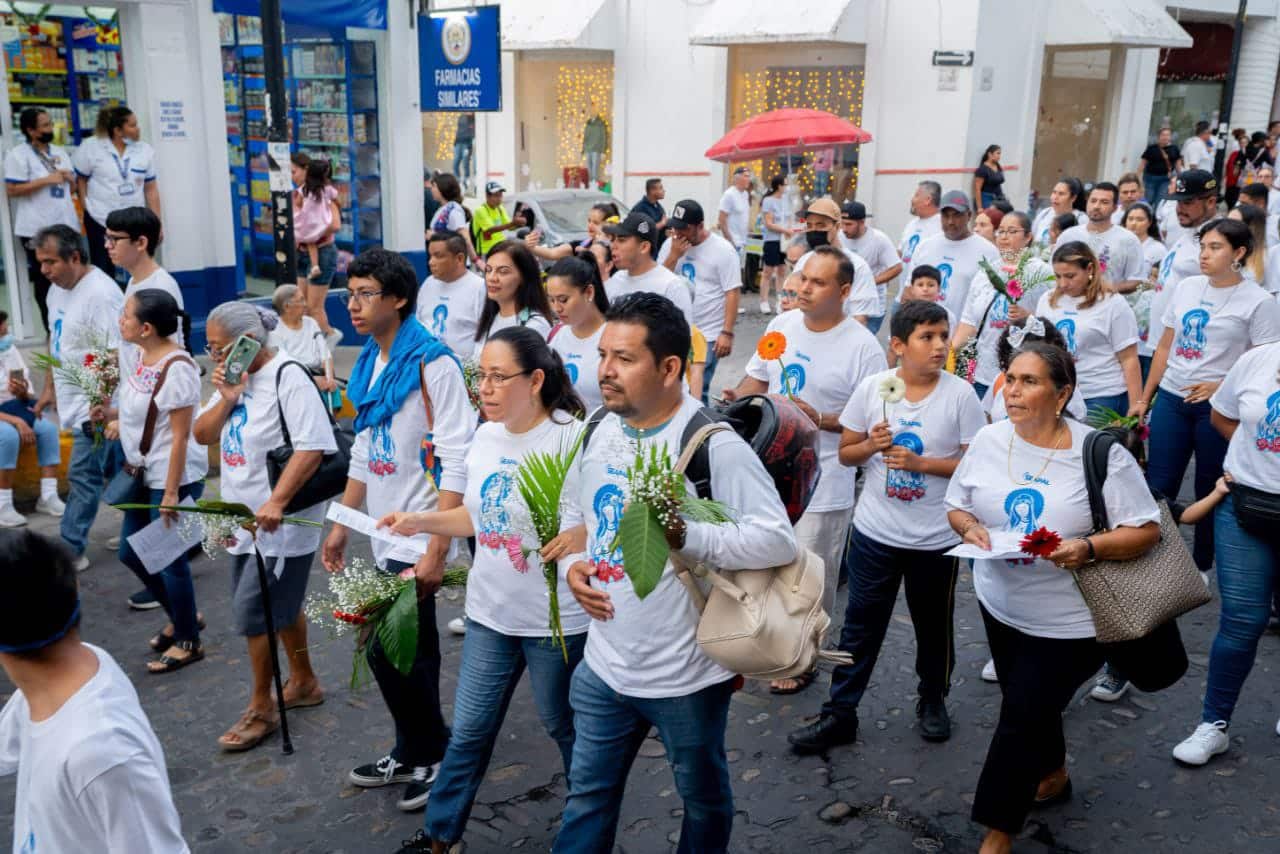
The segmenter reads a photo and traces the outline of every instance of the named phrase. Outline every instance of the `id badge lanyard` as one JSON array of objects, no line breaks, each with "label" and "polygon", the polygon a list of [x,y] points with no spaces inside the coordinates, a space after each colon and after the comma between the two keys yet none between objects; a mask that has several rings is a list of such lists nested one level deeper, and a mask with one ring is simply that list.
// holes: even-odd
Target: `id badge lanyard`
[{"label": "id badge lanyard", "polygon": [[[54,174],[59,171],[56,158],[47,155],[41,152],[32,145],[30,147],[49,174]],[[49,187],[51,197],[56,198],[64,198],[66,191],[66,187],[61,183]]]},{"label": "id badge lanyard", "polygon": [[130,157],[126,156],[121,160],[120,156],[114,151],[110,151],[114,163],[118,171],[121,182],[117,191],[119,196],[130,196],[134,194],[136,190],[134,183],[130,179]]}]

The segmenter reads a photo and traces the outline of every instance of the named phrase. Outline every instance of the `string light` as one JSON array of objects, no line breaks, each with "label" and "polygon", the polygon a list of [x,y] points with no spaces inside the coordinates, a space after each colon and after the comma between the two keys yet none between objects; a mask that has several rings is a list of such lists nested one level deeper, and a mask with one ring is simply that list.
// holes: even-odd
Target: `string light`
[{"label": "string light", "polygon": [[453,155],[454,143],[459,117],[459,113],[436,113],[434,130],[435,154],[434,160],[438,161],[451,162]]},{"label": "string light", "polygon": [[[597,115],[603,116],[607,124],[611,125],[614,67],[612,63],[576,63],[559,67],[556,82],[557,109],[556,118],[557,150],[557,168],[581,166],[585,161],[582,149],[583,131],[588,120]],[[611,147],[612,127],[610,126],[601,165],[611,162]]]},{"label": "string light", "polygon": [[[733,126],[762,113],[781,108],[806,108],[826,111],[847,119],[860,126],[864,91],[864,73],[862,69],[851,67],[823,68],[800,68],[774,67],[756,71],[741,72],[734,78],[734,102],[737,106],[732,117]],[[792,176],[802,191],[808,193],[815,188],[816,178],[811,164],[817,150],[796,151],[795,156],[803,156],[807,162]],[[773,173],[765,174],[766,166],[777,161],[753,160],[744,164],[762,181],[767,181]],[[851,171],[850,195],[857,186],[858,170],[855,166]],[[777,170],[785,172],[785,166],[780,164]]]}]

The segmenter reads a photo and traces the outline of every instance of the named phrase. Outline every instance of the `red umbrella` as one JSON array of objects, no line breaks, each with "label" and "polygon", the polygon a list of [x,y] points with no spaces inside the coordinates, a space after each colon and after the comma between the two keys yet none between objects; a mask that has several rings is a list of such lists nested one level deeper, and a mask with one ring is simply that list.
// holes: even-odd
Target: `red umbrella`
[{"label": "red umbrella", "polygon": [[788,108],[763,113],[741,123],[705,152],[707,158],[722,162],[738,162],[780,156],[796,150],[830,146],[866,143],[872,140],[871,134],[839,116],[823,111],[810,109]]}]

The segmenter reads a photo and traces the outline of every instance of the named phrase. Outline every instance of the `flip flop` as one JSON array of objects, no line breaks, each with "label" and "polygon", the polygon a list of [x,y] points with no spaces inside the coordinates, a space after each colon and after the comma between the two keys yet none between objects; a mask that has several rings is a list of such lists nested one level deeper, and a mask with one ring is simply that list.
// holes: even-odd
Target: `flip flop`
[{"label": "flip flop", "polygon": [[771,694],[778,695],[791,695],[796,694],[806,689],[815,680],[817,673],[816,669],[804,673],[794,677],[788,677],[797,684],[792,688],[781,688],[771,685],[769,690]]},{"label": "flip flop", "polygon": [[160,659],[148,663],[146,671],[150,674],[162,674],[177,671],[189,665],[204,659],[203,647],[197,643],[189,641],[174,643],[170,648],[181,649],[191,654],[184,658],[176,658],[167,654],[161,655]]},{"label": "flip flop", "polygon": [[[280,724],[278,719],[267,718],[255,710],[248,709],[230,730],[218,739],[219,745],[224,752],[244,752],[257,746],[269,736],[279,729]],[[230,734],[236,736],[241,740],[237,742],[229,742],[225,740]]]}]

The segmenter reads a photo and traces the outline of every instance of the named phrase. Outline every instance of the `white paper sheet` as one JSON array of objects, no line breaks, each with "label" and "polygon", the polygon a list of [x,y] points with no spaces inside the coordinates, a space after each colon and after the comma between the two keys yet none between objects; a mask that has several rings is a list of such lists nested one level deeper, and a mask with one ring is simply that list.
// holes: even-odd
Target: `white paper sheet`
[{"label": "white paper sheet", "polygon": [[376,520],[366,514],[348,507],[335,501],[330,503],[327,516],[329,520],[365,535],[411,551],[419,555],[426,554],[427,542],[392,533],[389,529],[378,529]]},{"label": "white paper sheet", "polygon": [[[203,539],[203,532],[199,524],[182,524],[178,521],[171,521],[167,527],[165,519],[161,516],[129,537],[127,541],[147,571],[153,575],[162,571]],[[194,506],[195,502],[189,497],[179,503]]]},{"label": "white paper sheet", "polygon": [[1027,556],[1021,551],[1020,544],[1024,536],[1021,532],[1001,530],[988,530],[992,548],[989,552],[975,545],[963,543],[946,552],[946,555],[962,558],[981,559],[990,559]]}]

